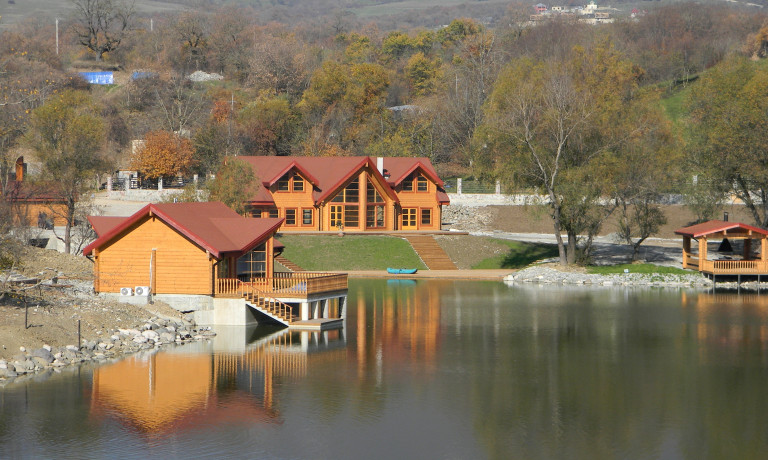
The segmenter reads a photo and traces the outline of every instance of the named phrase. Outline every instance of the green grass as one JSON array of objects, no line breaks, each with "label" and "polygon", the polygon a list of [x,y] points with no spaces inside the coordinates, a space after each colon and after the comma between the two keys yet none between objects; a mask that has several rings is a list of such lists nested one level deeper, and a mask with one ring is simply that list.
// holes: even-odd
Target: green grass
[{"label": "green grass", "polygon": [[313,271],[334,270],[382,270],[388,267],[427,269],[408,242],[400,238],[387,236],[370,236],[346,235],[342,237],[335,235],[292,235],[284,234],[276,238],[287,247],[283,254],[286,258],[307,270]]},{"label": "green grass", "polygon": [[674,267],[656,265],[654,264],[619,264],[617,265],[595,266],[587,266],[587,272],[591,274],[599,274],[603,275],[624,273],[624,269],[628,269],[630,273],[653,274],[671,274],[682,275],[694,273],[692,271]]},{"label": "green grass", "polygon": [[530,243],[508,240],[492,239],[495,241],[503,244],[509,247],[509,251],[505,254],[500,254],[490,258],[485,259],[472,267],[474,269],[508,269],[521,268],[529,265],[534,262],[539,260],[558,256],[558,251],[557,246],[549,244]]}]

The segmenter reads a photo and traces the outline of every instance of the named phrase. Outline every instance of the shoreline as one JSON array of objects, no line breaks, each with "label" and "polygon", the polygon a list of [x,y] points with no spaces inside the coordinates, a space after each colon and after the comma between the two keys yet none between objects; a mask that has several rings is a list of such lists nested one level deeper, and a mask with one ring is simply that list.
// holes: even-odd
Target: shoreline
[{"label": "shoreline", "polygon": [[63,368],[86,364],[101,364],[125,358],[139,352],[159,349],[166,345],[176,346],[208,339],[217,335],[208,327],[197,327],[194,321],[184,317],[178,320],[154,316],[139,326],[127,329],[115,328],[109,337],[103,337],[96,340],[82,339],[82,343],[79,347],[72,344],[55,347],[45,344],[41,347],[30,350],[23,346],[11,359],[0,359],[0,387],[31,378],[50,371],[56,372]]},{"label": "shoreline", "polygon": [[[521,270],[504,278],[504,282],[509,283],[532,284],[546,284],[579,285],[587,287],[594,286],[617,286],[621,287],[644,286],[683,288],[713,288],[713,282],[699,273],[683,274],[665,274],[625,273],[604,275],[600,274],[590,274],[577,271],[562,270],[545,265],[534,265]],[[736,283],[716,283],[720,285],[736,285]]]}]

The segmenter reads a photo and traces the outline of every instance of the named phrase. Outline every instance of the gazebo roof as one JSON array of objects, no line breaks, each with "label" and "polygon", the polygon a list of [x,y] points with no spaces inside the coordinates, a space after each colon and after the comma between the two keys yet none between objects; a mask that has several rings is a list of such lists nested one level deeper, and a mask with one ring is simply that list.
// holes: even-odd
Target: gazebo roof
[{"label": "gazebo roof", "polygon": [[736,234],[753,233],[768,236],[768,230],[738,222],[724,221],[718,219],[709,221],[686,227],[675,230],[675,234],[696,238],[713,234],[720,233],[726,234],[731,231]]}]

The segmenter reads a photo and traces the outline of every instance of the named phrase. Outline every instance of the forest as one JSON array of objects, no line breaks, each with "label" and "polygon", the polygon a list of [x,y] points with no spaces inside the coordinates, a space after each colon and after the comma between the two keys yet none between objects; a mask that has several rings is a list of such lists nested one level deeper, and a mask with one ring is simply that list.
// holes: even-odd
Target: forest
[{"label": "forest", "polygon": [[[613,24],[588,25],[569,15],[531,23],[532,5],[506,4],[497,16],[446,17],[446,12],[461,12],[461,7],[444,8],[425,25],[390,15],[373,21],[331,6],[316,12],[318,20],[281,18],[248,5],[206,3],[150,15],[121,0],[73,0],[73,12],[57,25],[33,18],[2,27],[0,34],[0,184],[5,192],[20,154],[40,161],[40,178],[56,178],[74,199],[116,169],[136,169],[147,178],[216,173],[224,158],[240,155],[332,155],[421,156],[430,158],[442,176],[500,180],[507,191],[539,194],[546,200],[564,264],[588,254],[591,239],[608,216],[619,212],[622,238],[637,246],[665,219],[658,206],[665,194],[681,194],[700,219],[711,218],[729,193],[741,197],[759,226],[768,226],[768,152],[764,151],[768,104],[768,24],[761,10],[732,4],[644,3],[640,15],[616,15]],[[78,72],[113,71],[113,85],[89,85]]]}]

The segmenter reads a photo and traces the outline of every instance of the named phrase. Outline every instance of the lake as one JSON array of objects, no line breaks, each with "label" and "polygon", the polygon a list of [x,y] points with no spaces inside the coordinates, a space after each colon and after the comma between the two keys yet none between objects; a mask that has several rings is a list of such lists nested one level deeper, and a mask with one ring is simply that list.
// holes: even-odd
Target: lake
[{"label": "lake", "polygon": [[116,458],[413,459],[648,459],[759,459],[768,453],[768,295],[673,290],[542,286],[510,286],[494,282],[350,280],[348,317],[344,329],[318,333],[282,331],[274,328],[219,328],[217,339],[134,356],[107,365],[72,368],[0,389],[0,458]]}]

